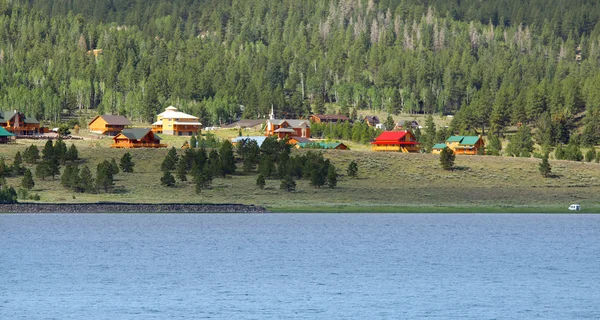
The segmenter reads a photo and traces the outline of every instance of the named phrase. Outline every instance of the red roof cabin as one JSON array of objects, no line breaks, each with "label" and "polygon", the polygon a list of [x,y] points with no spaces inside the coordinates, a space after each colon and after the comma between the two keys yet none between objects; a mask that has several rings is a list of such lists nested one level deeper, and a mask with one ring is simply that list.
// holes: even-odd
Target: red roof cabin
[{"label": "red roof cabin", "polygon": [[412,153],[419,152],[418,142],[414,136],[411,132],[407,130],[401,131],[386,131],[382,133],[377,137],[375,141],[371,143],[373,151],[391,151],[407,153]]}]

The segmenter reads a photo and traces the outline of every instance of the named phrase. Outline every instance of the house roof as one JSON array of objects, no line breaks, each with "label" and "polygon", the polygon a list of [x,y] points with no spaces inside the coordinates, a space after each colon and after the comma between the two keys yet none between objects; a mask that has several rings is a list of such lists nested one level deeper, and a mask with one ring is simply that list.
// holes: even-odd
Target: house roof
[{"label": "house roof", "polygon": [[274,125],[281,125],[285,122],[291,126],[293,128],[295,128],[310,127],[310,123],[308,120],[290,119],[271,119],[267,121],[271,122]]},{"label": "house roof", "polygon": [[449,137],[446,141],[447,142],[458,142],[460,143],[464,137],[465,136],[453,136]]},{"label": "house roof", "polygon": [[90,120],[89,124],[93,123],[97,118],[101,118],[105,121],[110,125],[131,125],[130,121],[126,118],[124,116],[116,115],[102,115],[95,117],[91,122]]},{"label": "house roof", "polygon": [[[7,121],[12,119],[18,112],[18,111],[14,110],[16,111],[3,111],[5,112],[0,111],[0,123],[6,123]],[[23,114],[21,113],[24,119],[23,118],[24,123],[31,124],[39,124],[39,121],[34,117],[27,117]]]},{"label": "house roof", "polygon": [[[125,136],[126,137],[131,140],[140,140],[146,136],[152,130],[149,128],[136,128],[132,129],[123,129],[121,133],[117,136],[116,135],[115,139],[121,135]],[[160,140],[160,138],[158,135],[154,135],[154,136],[156,140]]]},{"label": "house roof", "polygon": [[8,137],[15,136],[15,135],[9,132],[2,127],[0,127],[0,137]]},{"label": "house roof", "polygon": [[370,123],[372,123],[376,124],[380,123],[380,121],[378,117],[376,116],[366,116],[365,119],[367,121]]},{"label": "house roof", "polygon": [[401,131],[385,131],[380,134],[372,144],[379,145],[391,144],[398,145],[416,145],[419,143],[415,141],[400,141],[410,132],[406,130]]},{"label": "house roof", "polygon": [[251,140],[256,141],[257,145],[260,147],[267,137],[265,136],[245,136],[247,137],[239,136],[241,137],[236,137],[232,139],[232,143],[236,143],[240,142],[244,140]]},{"label": "house roof", "polygon": [[299,143],[309,143],[313,142],[309,139],[304,137],[294,136],[289,138],[295,140]]},{"label": "house roof", "polygon": [[447,147],[447,145],[443,143],[437,143],[439,144],[435,144],[433,147],[433,149],[442,149],[446,147]]},{"label": "house roof", "polygon": [[460,141],[460,145],[474,145],[479,141],[480,137],[478,136],[465,136],[461,142]]},{"label": "house roof", "polygon": [[273,131],[276,133],[281,133],[279,132],[288,133],[294,133],[295,131],[294,129],[288,128],[280,128]]},{"label": "house roof", "polygon": [[170,106],[165,109],[165,111],[157,115],[160,117],[170,119],[174,119],[172,118],[179,119],[199,119],[199,118],[176,110],[178,109],[172,106]]},{"label": "house roof", "polygon": [[344,115],[332,114],[313,114],[312,116],[316,117],[322,120],[349,120],[349,118],[348,117]]}]

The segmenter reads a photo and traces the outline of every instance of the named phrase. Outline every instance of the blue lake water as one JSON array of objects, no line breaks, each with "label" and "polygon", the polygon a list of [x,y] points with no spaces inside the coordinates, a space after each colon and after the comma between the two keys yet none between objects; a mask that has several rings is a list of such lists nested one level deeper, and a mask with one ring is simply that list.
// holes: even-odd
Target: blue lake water
[{"label": "blue lake water", "polygon": [[40,215],[0,215],[0,319],[382,319],[446,318],[463,319],[600,319],[600,215],[488,214],[211,214],[44,214]]}]

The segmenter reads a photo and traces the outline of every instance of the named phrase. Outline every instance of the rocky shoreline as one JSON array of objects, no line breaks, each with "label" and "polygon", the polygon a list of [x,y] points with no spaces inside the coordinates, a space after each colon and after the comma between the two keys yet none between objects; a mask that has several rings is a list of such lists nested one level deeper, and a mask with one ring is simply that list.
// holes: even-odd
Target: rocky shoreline
[{"label": "rocky shoreline", "polygon": [[252,205],[230,204],[186,204],[182,203],[170,204],[107,203],[73,203],[59,204],[37,203],[19,203],[17,204],[0,204],[0,213],[267,213],[266,208]]}]

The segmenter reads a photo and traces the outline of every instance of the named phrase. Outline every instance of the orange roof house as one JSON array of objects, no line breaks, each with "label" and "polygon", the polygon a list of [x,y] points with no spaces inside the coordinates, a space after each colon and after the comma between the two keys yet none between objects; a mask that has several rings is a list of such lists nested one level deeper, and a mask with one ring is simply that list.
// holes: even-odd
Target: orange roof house
[{"label": "orange roof house", "polygon": [[418,143],[415,138],[413,134],[407,130],[402,131],[386,131],[382,133],[377,137],[375,141],[371,143],[373,151],[391,151],[408,153],[411,152],[418,152],[419,150]]},{"label": "orange roof house", "polygon": [[280,139],[290,138],[294,137],[309,138],[310,136],[310,123],[308,120],[292,119],[274,119],[274,112],[273,107],[270,114],[270,119],[268,119],[266,124],[265,135],[268,136],[276,135]]},{"label": "orange roof house", "polygon": [[131,125],[129,120],[123,116],[115,115],[101,115],[95,117],[88,125],[90,132],[98,133],[104,135],[115,136],[121,132],[126,127]]},{"label": "orange roof house", "polygon": [[154,134],[150,128],[138,128],[134,129],[123,129],[122,132],[113,138],[114,142],[111,146],[113,148],[156,148],[167,147],[167,144],[161,144],[160,141],[161,140],[159,136]]},{"label": "orange roof house", "polygon": [[0,111],[0,127],[2,127],[9,132],[18,135],[32,135],[39,134],[47,132],[47,128],[41,127],[39,122],[36,118],[32,117],[27,117],[22,113],[16,110],[4,112]]}]

